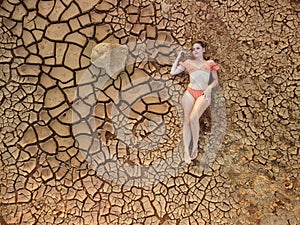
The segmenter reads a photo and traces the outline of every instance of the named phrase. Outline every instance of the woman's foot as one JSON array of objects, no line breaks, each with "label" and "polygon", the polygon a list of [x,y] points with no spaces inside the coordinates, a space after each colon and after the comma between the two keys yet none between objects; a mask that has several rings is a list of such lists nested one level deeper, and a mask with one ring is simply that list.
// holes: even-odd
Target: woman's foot
[{"label": "woman's foot", "polygon": [[192,160],[196,159],[198,155],[198,149],[196,148],[197,149],[193,149],[191,153],[191,158],[190,156],[191,160]]},{"label": "woman's foot", "polygon": [[185,151],[184,157],[184,161],[188,164],[191,163],[191,158],[189,152],[190,151]]}]

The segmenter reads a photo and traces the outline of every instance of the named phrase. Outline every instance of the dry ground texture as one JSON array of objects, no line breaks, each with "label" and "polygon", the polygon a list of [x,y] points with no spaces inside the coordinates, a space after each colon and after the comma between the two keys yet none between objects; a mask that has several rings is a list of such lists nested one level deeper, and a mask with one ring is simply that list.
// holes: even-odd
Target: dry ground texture
[{"label": "dry ground texture", "polygon": [[[300,0],[294,0],[119,0],[1,0],[0,16],[0,141],[0,223],[4,225],[21,224],[72,224],[76,225],[113,224],[179,225],[192,224],[228,224],[293,225],[300,224],[300,154],[299,150],[300,50]],[[188,81],[187,75],[169,76],[171,65],[180,49],[189,49],[194,39],[200,39],[208,42],[207,57],[212,58],[220,65],[219,78],[220,87],[215,92],[213,106],[200,121],[202,129],[199,142],[200,155],[194,163],[187,165],[182,161],[182,143],[181,136],[182,118],[181,97]]]}]

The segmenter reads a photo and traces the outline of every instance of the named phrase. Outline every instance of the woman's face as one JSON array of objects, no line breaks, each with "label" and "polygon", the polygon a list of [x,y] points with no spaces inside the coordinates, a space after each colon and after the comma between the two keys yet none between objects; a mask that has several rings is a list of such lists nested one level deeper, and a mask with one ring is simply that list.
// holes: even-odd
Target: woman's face
[{"label": "woman's face", "polygon": [[204,51],[205,53],[205,48],[202,47],[199,43],[195,43],[192,48],[192,52],[195,58],[196,57],[203,56]]}]

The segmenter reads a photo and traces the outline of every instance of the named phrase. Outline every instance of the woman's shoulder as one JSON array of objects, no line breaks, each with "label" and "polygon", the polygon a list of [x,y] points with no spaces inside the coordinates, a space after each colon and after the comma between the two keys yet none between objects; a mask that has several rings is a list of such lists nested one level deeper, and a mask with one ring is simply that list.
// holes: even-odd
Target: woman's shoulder
[{"label": "woman's shoulder", "polygon": [[208,61],[207,59],[208,66],[209,64],[210,69],[215,70],[219,70],[219,66],[214,60],[210,59]]},{"label": "woman's shoulder", "polygon": [[208,58],[207,63],[212,64],[216,64],[216,63],[213,59],[209,59]]}]

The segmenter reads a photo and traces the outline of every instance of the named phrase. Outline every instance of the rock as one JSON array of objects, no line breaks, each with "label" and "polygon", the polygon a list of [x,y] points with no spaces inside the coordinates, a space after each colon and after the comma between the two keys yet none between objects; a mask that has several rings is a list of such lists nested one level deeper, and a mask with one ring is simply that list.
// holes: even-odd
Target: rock
[{"label": "rock", "polygon": [[128,49],[126,45],[113,44],[107,43],[100,43],[93,48],[91,56],[91,61],[95,66],[100,67],[105,69],[108,75],[112,77],[114,77],[125,68],[126,64],[126,60],[128,55]]}]

